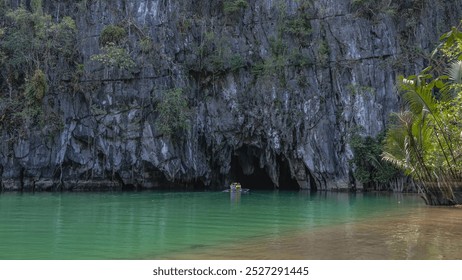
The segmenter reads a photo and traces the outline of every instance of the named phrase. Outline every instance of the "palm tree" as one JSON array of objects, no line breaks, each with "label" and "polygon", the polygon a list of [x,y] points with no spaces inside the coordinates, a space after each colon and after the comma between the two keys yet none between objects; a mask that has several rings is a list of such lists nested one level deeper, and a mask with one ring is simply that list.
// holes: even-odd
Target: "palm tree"
[{"label": "palm tree", "polygon": [[[426,203],[431,205],[456,204],[457,200],[453,190],[453,182],[459,181],[460,176],[455,168],[458,164],[453,147],[453,135],[444,122],[441,104],[451,99],[448,79],[456,80],[461,72],[454,71],[450,77],[441,77],[434,79],[427,72],[431,69],[427,68],[419,75],[401,79],[400,88],[403,92],[402,96],[407,109],[394,115],[397,121],[388,131],[384,147],[383,159],[402,169],[414,178]],[[442,161],[446,164],[441,165],[435,164]]]},{"label": "palm tree", "polygon": [[399,113],[395,114],[397,121],[392,125],[387,134],[384,147],[383,159],[390,162],[412,176],[414,180],[418,185],[426,203],[432,205],[450,205],[462,203],[462,195],[455,192],[462,184],[462,40],[462,20],[459,26],[442,35],[440,39],[441,43],[432,53],[432,58],[440,54],[439,58],[433,61],[436,66],[447,65],[444,74],[435,78],[430,74],[431,68],[426,68],[418,75],[411,76],[407,78],[400,77],[400,88],[406,109]]}]

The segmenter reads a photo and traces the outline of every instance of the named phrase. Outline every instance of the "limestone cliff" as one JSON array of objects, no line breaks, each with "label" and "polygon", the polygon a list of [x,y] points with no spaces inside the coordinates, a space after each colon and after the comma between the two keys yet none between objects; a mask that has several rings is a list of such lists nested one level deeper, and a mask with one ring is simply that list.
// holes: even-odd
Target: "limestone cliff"
[{"label": "limestone cliff", "polygon": [[[193,188],[223,189],[230,181],[239,180],[247,187],[264,187],[328,189],[345,188],[354,181],[349,161],[353,155],[348,143],[352,133],[375,135],[384,129],[390,112],[398,108],[399,102],[395,89],[395,77],[399,74],[412,74],[424,68],[424,58],[436,45],[440,34],[457,24],[462,15],[462,1],[439,1],[417,0],[396,1],[354,0],[198,0],[95,0],[73,1],[43,1],[43,10],[57,21],[65,16],[71,16],[77,24],[76,45],[78,55],[74,65],[63,62],[58,68],[62,75],[47,71],[48,87],[41,105],[44,121],[43,125],[26,126],[21,133],[1,130],[0,171],[3,187],[8,189],[93,188],[104,187],[127,188],[152,188],[172,186],[184,186]],[[108,26],[123,27],[125,38],[122,43],[113,38],[135,64],[125,67],[96,58],[106,51],[101,35]],[[172,128],[168,134],[164,128],[174,123],[160,118],[160,107],[166,96],[176,90],[184,94],[188,105],[179,113],[186,117],[185,126]],[[2,78],[2,98],[7,96],[6,78]]]}]

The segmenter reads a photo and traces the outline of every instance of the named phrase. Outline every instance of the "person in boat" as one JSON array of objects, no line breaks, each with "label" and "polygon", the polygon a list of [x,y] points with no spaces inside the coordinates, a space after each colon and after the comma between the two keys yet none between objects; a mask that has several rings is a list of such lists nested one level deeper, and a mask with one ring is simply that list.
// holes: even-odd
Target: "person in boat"
[{"label": "person in boat", "polygon": [[233,182],[235,183],[230,184],[229,192],[239,192],[246,193],[250,191],[249,189],[242,188],[241,184],[237,182]]},{"label": "person in boat", "polygon": [[234,182],[232,183],[231,183],[230,187],[230,191],[234,192],[235,191],[239,191],[241,190],[241,186],[240,183]]}]

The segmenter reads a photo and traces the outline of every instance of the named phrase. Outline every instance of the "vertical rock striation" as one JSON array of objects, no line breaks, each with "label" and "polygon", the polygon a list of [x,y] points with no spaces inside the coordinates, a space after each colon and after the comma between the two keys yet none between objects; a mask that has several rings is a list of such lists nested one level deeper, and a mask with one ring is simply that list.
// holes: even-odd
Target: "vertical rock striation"
[{"label": "vertical rock striation", "polygon": [[[47,129],[51,121],[42,126],[25,127],[26,132],[17,137],[2,129],[0,152],[0,172],[3,187],[7,189],[32,188],[38,189],[63,188],[67,189],[111,187],[118,188],[154,188],[172,186],[220,189],[233,180],[241,180],[257,186],[327,190],[347,187],[352,182],[350,161],[352,153],[348,143],[351,134],[376,135],[385,128],[389,114],[398,107],[399,100],[394,88],[396,75],[418,72],[425,64],[424,56],[436,45],[439,35],[458,22],[462,14],[462,1],[378,1],[378,5],[357,4],[375,1],[325,0],[229,0],[225,1],[159,0],[102,0],[68,1],[44,1],[44,10],[56,19],[68,15],[77,22],[77,46],[83,71],[78,79],[58,78],[48,73],[53,82],[42,105],[43,110],[54,111],[62,125],[51,135]],[[128,33],[122,46],[136,63],[135,67],[128,69],[106,65],[92,58],[103,51],[99,36],[108,25],[122,26]],[[187,99],[187,126],[168,135],[159,128],[159,107],[165,97],[172,89],[181,89]]]}]

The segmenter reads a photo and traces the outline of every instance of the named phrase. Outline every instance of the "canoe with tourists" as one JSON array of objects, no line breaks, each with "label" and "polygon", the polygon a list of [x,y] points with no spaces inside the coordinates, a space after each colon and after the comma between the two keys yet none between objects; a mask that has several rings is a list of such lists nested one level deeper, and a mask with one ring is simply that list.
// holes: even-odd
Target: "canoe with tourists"
[{"label": "canoe with tourists", "polygon": [[229,189],[224,190],[224,192],[233,192],[246,193],[250,192],[250,189],[244,188],[242,188],[241,184],[237,182],[234,182],[230,184]]}]

